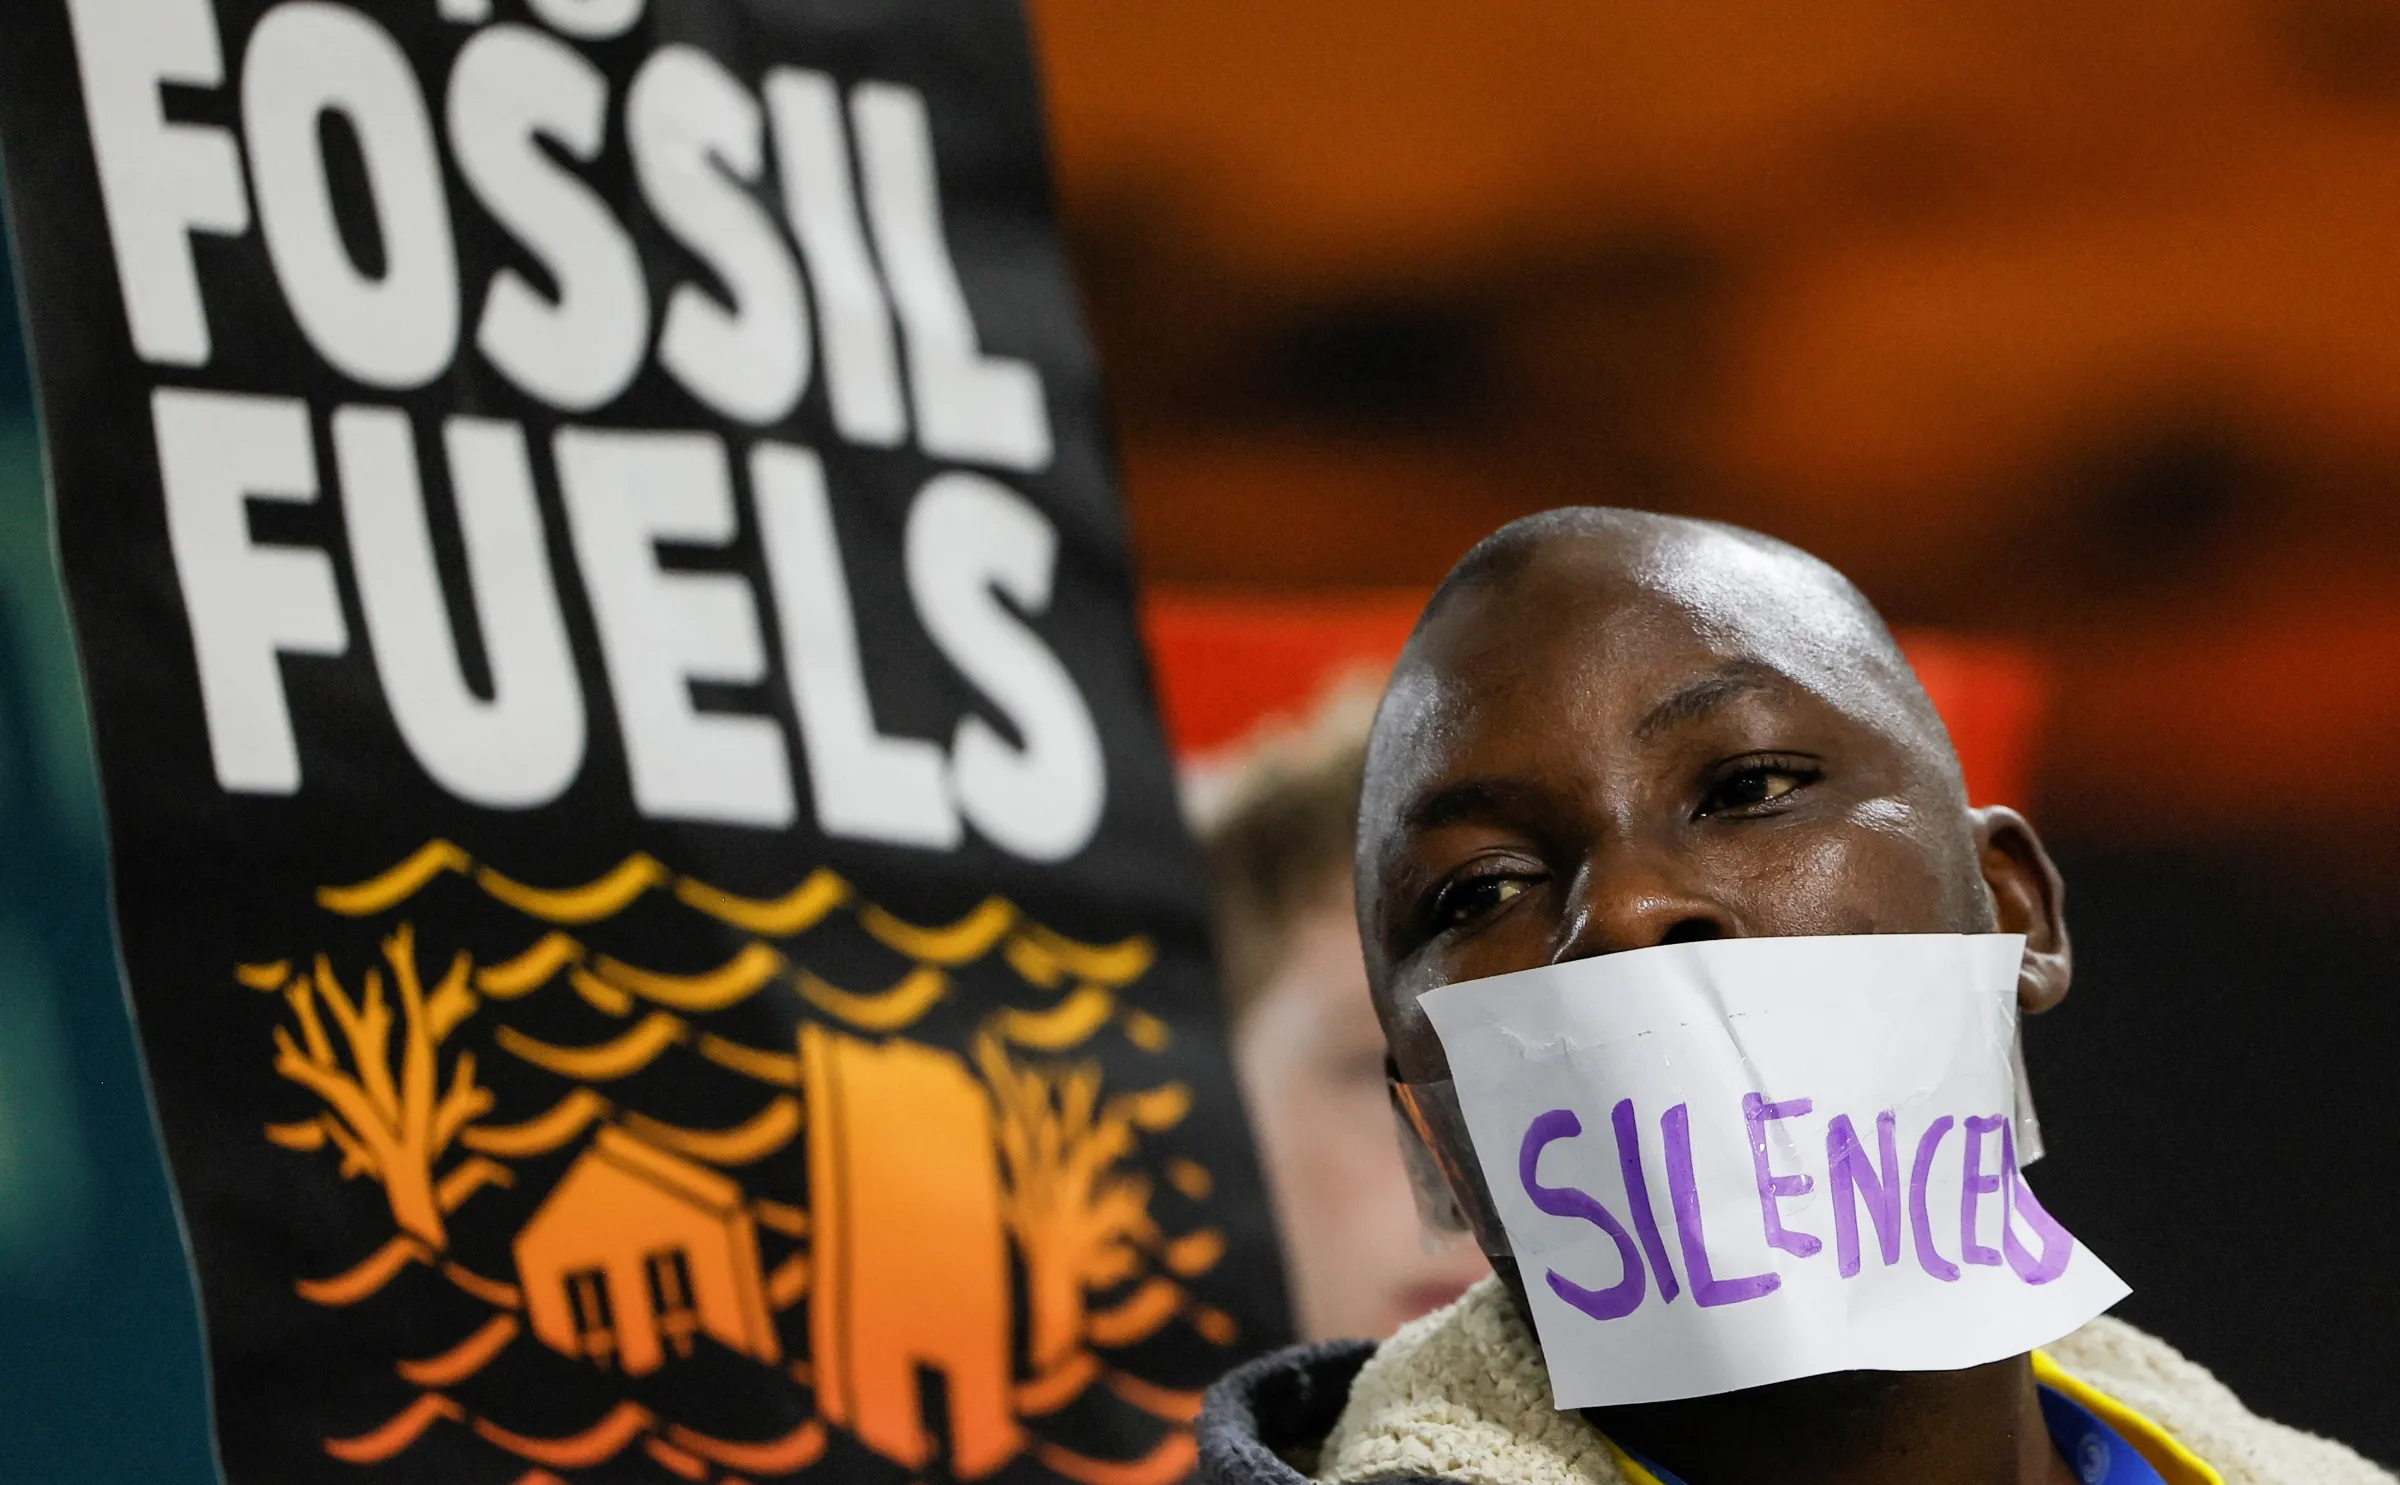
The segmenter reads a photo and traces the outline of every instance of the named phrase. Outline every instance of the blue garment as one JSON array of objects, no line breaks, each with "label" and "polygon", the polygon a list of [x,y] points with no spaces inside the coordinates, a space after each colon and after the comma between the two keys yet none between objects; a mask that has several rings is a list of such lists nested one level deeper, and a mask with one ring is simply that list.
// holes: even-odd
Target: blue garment
[{"label": "blue garment", "polygon": [[2085,1485],[2165,1485],[2161,1475],[2142,1454],[2092,1411],[2054,1387],[2044,1385],[2039,1388],[2039,1402],[2052,1443]]}]

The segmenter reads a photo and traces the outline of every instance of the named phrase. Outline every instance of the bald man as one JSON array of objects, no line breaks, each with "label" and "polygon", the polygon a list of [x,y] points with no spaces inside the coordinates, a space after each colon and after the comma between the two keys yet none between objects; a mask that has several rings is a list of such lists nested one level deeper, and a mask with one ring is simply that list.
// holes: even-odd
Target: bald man
[{"label": "bald man", "polygon": [[[2031,825],[2012,809],[1971,809],[1943,726],[1876,612],[1844,577],[1802,551],[1738,528],[1625,511],[1572,508],[1514,522],[1472,550],[1429,602],[1378,711],[1361,804],[1355,893],[1369,981],[1401,1097],[1452,1076],[1420,997],[1454,983],[1665,944],[1829,934],[2022,933],[2019,1009],[2045,1012],[2068,993],[2071,961],[2060,877]],[[2342,1446],[2255,1418],[2199,1367],[2119,1321],[2098,1319],[2046,1349],[2041,1374],[2025,1354],[1960,1371],[1837,1372],[1716,1395],[1572,1413],[1555,1411],[1524,1288],[1466,1142],[1454,1125],[1421,1130],[1495,1259],[1496,1277],[1382,1345],[1338,1343],[1284,1352],[1241,1369],[1212,1392],[1201,1428],[1201,1477],[1212,1485],[1275,1485],[1427,1477],[1510,1485],[2255,1485],[2288,1482],[2393,1485],[2392,1477]],[[2050,1421],[2063,1388],[2100,1432],[2079,1442]]]}]

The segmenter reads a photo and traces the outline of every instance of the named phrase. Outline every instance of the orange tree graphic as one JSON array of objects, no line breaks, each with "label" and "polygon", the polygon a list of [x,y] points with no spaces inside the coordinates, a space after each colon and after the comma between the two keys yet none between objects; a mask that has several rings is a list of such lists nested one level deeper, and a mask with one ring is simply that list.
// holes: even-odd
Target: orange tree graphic
[{"label": "orange tree graphic", "polygon": [[[277,1073],[314,1093],[328,1106],[316,1119],[275,1130],[280,1142],[304,1149],[330,1142],[342,1152],[344,1177],[370,1175],[382,1181],[395,1223],[437,1252],[446,1247],[444,1184],[465,1186],[498,1173],[479,1157],[447,1183],[437,1183],[436,1166],[468,1123],[492,1109],[492,1094],[477,1083],[472,1051],[459,1052],[445,1090],[438,1073],[439,1047],[477,1003],[468,987],[469,957],[461,953],[429,993],[418,971],[412,928],[403,923],[382,945],[398,1001],[398,1025],[381,970],[367,968],[357,1000],[345,992],[325,954],[316,956],[312,975],[294,976],[283,992],[298,1025],[298,1039],[284,1025],[274,1028]],[[347,1068],[325,1026],[329,1014],[349,1053]],[[400,1032],[394,1068],[393,1030]]]},{"label": "orange tree graphic", "polygon": [[1026,1264],[1031,1352],[1036,1369],[1044,1372],[1066,1361],[1084,1338],[1086,1294],[1135,1278],[1162,1235],[1150,1211],[1149,1179],[1125,1164],[1136,1148],[1138,1130],[1161,1131],[1179,1122],[1190,1105],[1187,1091],[1176,1084],[1101,1100],[1102,1070],[1092,1061],[1054,1068],[1026,1067],[1009,1059],[998,1037],[986,1033],[975,1040],[974,1057],[994,1096],[997,1140],[1005,1176],[1003,1213]]}]

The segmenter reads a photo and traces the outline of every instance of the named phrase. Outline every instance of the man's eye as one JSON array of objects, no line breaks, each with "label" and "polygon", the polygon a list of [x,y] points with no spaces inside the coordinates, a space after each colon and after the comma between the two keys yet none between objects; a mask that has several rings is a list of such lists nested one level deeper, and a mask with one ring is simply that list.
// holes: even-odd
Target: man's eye
[{"label": "man's eye", "polygon": [[1457,926],[1483,916],[1524,891],[1528,884],[1523,879],[1510,877],[1485,877],[1454,883],[1443,891],[1436,904],[1436,920],[1439,927]]},{"label": "man's eye", "polygon": [[1771,804],[1788,796],[1816,780],[1816,770],[1787,765],[1760,765],[1744,768],[1724,779],[1711,790],[1701,808],[1702,815],[1744,811]]}]

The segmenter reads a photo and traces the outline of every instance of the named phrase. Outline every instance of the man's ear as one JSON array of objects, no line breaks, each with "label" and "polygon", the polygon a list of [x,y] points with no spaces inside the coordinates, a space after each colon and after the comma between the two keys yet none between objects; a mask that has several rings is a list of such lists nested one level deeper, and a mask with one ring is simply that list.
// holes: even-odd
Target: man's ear
[{"label": "man's ear", "polygon": [[2017,811],[2002,806],[1971,810],[1982,876],[1994,902],[1997,931],[2024,934],[2026,942],[2018,989],[2020,1012],[2036,1015],[2057,1005],[2068,993],[2072,969],[2070,941],[2064,913],[2064,880],[2033,828]]}]

